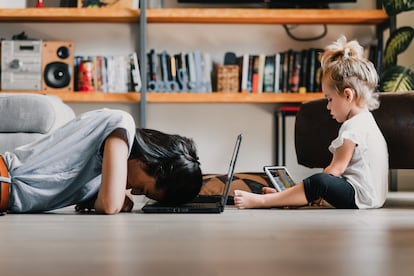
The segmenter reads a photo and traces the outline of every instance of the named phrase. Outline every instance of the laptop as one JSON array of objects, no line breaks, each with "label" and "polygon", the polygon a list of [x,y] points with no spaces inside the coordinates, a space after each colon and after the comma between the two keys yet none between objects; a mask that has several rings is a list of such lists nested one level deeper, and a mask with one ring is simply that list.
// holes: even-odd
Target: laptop
[{"label": "laptop", "polygon": [[233,152],[228,171],[226,184],[222,195],[218,196],[209,196],[199,197],[195,198],[192,202],[186,204],[176,205],[167,205],[156,202],[154,203],[149,203],[143,206],[141,210],[145,213],[220,213],[224,211],[228,197],[232,180],[233,180],[234,171],[242,139],[242,135],[240,133],[237,137],[235,146]]},{"label": "laptop", "polygon": [[266,174],[278,192],[280,192],[286,189],[296,185],[295,181],[293,179],[285,166],[264,166],[263,169]]}]

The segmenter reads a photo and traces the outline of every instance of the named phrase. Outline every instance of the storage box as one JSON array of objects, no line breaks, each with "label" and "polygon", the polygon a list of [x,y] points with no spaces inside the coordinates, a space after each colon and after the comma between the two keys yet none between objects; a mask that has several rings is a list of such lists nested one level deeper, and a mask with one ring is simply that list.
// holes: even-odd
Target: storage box
[{"label": "storage box", "polygon": [[239,66],[235,65],[227,65],[223,66],[218,66],[217,71],[217,91],[220,92],[224,92],[235,93],[239,92],[240,88],[239,87]]}]

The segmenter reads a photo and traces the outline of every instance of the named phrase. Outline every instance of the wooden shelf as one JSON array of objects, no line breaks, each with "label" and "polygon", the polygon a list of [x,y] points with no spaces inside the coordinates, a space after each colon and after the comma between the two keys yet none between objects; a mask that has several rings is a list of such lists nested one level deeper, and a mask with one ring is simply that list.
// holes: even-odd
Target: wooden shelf
[{"label": "wooden shelf", "polygon": [[150,103],[237,103],[244,104],[242,103],[263,104],[288,103],[298,103],[324,97],[322,93],[309,93],[305,94],[291,93],[277,93],[279,94],[271,93],[250,94],[234,93],[147,93],[147,101]]},{"label": "wooden shelf", "polygon": [[226,8],[222,9],[206,8],[184,8],[180,9],[175,8],[171,9],[151,9],[147,10],[147,19],[148,23],[220,23],[243,24],[360,24],[377,25],[386,21],[389,18],[383,10],[343,10],[321,9],[242,9]]},{"label": "wooden shelf", "polygon": [[[150,23],[221,23],[244,24],[364,24],[377,25],[386,21],[389,18],[383,10],[347,10],[315,9],[268,9],[204,8],[175,8],[171,9],[151,9],[147,10],[147,21]],[[87,8],[26,8],[24,9],[0,9],[0,22],[74,22],[127,23],[139,22],[140,11],[135,9]]]},{"label": "wooden shelf", "polygon": [[26,8],[24,9],[0,9],[0,22],[55,22],[78,23],[86,22],[93,23],[133,23],[139,21],[140,14],[140,10],[128,9],[96,8]]},{"label": "wooden shelf", "polygon": [[[250,94],[234,93],[153,93],[151,92],[146,94],[148,103],[211,103],[262,104],[293,103],[299,103],[321,98],[323,98],[323,93],[308,93],[304,94],[292,93],[280,93],[276,94],[272,93]],[[137,103],[140,101],[141,97],[140,93],[112,93],[90,92],[39,92],[3,91],[0,93],[31,93],[55,95],[61,98],[64,102],[73,103]]]},{"label": "wooden shelf", "polygon": [[23,94],[27,93],[36,94],[41,94],[54,95],[60,98],[65,102],[72,103],[138,103],[140,100],[140,93],[133,92],[129,93],[113,93],[91,92],[40,92],[34,91],[1,91],[0,93],[6,93]]}]

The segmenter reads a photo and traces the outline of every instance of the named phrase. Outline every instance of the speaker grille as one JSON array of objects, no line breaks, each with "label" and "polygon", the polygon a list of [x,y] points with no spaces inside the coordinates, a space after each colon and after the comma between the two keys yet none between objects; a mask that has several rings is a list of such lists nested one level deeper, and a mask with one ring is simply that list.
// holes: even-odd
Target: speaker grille
[{"label": "speaker grille", "polygon": [[67,63],[59,62],[54,62],[47,64],[44,71],[44,80],[47,85],[53,88],[61,88],[65,87],[69,85],[71,80],[71,72],[70,68]]}]

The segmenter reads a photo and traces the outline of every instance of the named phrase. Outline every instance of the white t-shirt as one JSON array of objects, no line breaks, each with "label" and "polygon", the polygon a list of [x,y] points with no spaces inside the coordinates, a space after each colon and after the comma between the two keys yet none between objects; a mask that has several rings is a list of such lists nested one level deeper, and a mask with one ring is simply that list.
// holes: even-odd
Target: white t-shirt
[{"label": "white t-shirt", "polygon": [[367,111],[360,113],[343,123],[339,131],[338,137],[330,144],[329,150],[334,153],[335,149],[341,146],[346,138],[356,144],[355,151],[348,166],[342,176],[355,188],[355,202],[359,209],[372,208],[377,208],[382,207],[385,201],[388,188],[388,151],[386,142],[371,112]]}]

